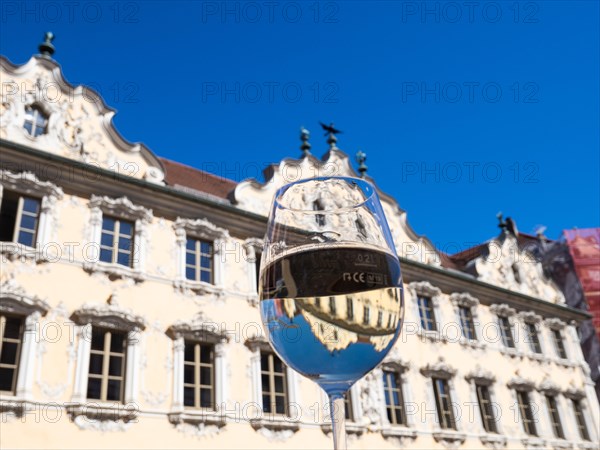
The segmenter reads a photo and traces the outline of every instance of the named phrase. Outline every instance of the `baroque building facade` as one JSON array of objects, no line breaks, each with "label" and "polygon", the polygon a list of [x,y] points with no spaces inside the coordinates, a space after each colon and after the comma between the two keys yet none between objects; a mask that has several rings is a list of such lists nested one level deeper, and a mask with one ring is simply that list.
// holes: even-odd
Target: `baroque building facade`
[{"label": "baroque building facade", "polygon": [[[109,447],[240,448],[330,448],[331,434],[325,395],[315,384],[288,369],[271,350],[263,333],[257,302],[257,270],[269,206],[274,192],[286,182],[321,175],[357,176],[347,156],[333,141],[321,160],[306,152],[302,159],[285,159],[267,169],[264,183],[249,179],[238,183],[158,157],[143,144],[130,143],[118,133],[111,121],[114,111],[92,90],[68,84],[47,45],[20,67],[1,57],[2,91],[0,134],[0,400],[1,422],[0,445],[57,448]],[[354,386],[346,400],[347,429],[350,448],[598,448],[599,407],[575,327],[590,316],[568,306],[561,291],[544,273],[539,262],[520,246],[518,231],[505,222],[499,235],[478,247],[453,255],[441,254],[427,238],[414,233],[396,199],[380,193],[403,269],[406,311],[403,335],[381,365]],[[339,319],[352,321],[349,310],[360,310],[349,304]],[[377,306],[390,315],[390,304]]]}]

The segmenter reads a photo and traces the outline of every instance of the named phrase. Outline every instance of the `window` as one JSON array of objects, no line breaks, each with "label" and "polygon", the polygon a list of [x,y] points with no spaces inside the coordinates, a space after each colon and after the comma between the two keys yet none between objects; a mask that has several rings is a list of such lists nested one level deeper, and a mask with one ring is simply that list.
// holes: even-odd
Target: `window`
[{"label": "window", "polygon": [[383,371],[383,377],[385,400],[387,416],[390,424],[397,425],[407,425],[404,408],[404,403],[402,391],[402,382],[400,373],[396,371]]},{"label": "window", "polygon": [[268,413],[283,414],[287,415],[288,411],[288,401],[286,368],[284,364],[278,356],[271,352],[260,351],[261,369],[262,405],[264,413]]},{"label": "window", "polygon": [[449,384],[446,379],[434,378],[432,380],[435,400],[439,423],[442,429],[456,429],[456,427],[449,389]]},{"label": "window", "polygon": [[257,290],[259,289],[260,284],[260,269],[262,254],[262,252],[256,251],[255,254],[255,274]]},{"label": "window", "polygon": [[516,392],[518,404],[520,415],[522,422],[523,430],[529,435],[533,436],[537,436],[537,432],[533,415],[532,407],[529,396],[528,392],[524,391],[517,390]]},{"label": "window", "polygon": [[567,356],[566,351],[560,330],[556,329],[552,329],[552,334],[555,347],[558,357],[562,359],[567,359]]},{"label": "window", "polygon": [[47,128],[48,121],[48,117],[41,109],[41,108],[35,105],[29,105],[25,107],[25,120],[23,126],[29,136],[36,137],[45,133]]},{"label": "window", "polygon": [[187,238],[186,247],[186,265],[185,269],[186,279],[194,281],[200,281],[212,284],[213,282],[213,243],[205,240],[192,238]]},{"label": "window", "polygon": [[432,301],[429,297],[418,296],[417,299],[420,318],[421,324],[423,330],[435,331],[437,330],[437,326],[435,322],[435,318]]},{"label": "window", "polygon": [[11,241],[31,247],[35,247],[40,213],[40,200],[35,198],[24,196],[17,193],[8,191],[3,193],[1,198],[0,217],[0,241],[10,242]]},{"label": "window", "polygon": [[0,392],[10,393],[11,395],[15,395],[18,371],[19,359],[23,336],[23,329],[24,321],[21,317],[9,316],[2,314],[0,317]]},{"label": "window", "polygon": [[583,412],[581,402],[581,400],[577,399],[572,399],[572,403],[575,416],[579,433],[580,438],[584,440],[589,441],[590,437]]},{"label": "window", "polygon": [[532,352],[540,354],[542,353],[541,346],[538,335],[536,325],[533,323],[526,323],[527,339],[529,343],[530,348]]},{"label": "window", "polygon": [[466,306],[459,306],[459,312],[461,327],[463,337],[469,340],[476,340],[475,326],[472,313],[471,308]]},{"label": "window", "polygon": [[546,402],[554,434],[556,438],[564,439],[565,437],[563,430],[561,421],[555,396],[551,395],[546,395]]},{"label": "window", "polygon": [[215,409],[214,370],[214,345],[201,343],[190,341],[185,341],[184,360],[184,406],[186,407]]},{"label": "window", "polygon": [[330,296],[329,299],[329,310],[332,316],[333,316],[337,315],[336,300],[334,296]]},{"label": "window", "polygon": [[502,338],[502,341],[505,347],[510,348],[515,348],[515,345],[513,337],[512,330],[509,318],[504,316],[499,318],[499,322],[500,330]]},{"label": "window", "polygon": [[353,421],[355,420],[353,410],[353,403],[351,391],[349,390],[344,397],[345,415],[345,419],[349,421]]},{"label": "window", "polygon": [[87,390],[87,398],[103,401],[116,401],[123,402],[124,396],[124,388],[126,356],[126,333],[93,327],[91,344]]},{"label": "window", "polygon": [[353,300],[351,296],[346,296],[346,304],[347,314],[347,318],[350,322],[354,320],[354,313]]},{"label": "window", "polygon": [[102,222],[102,227],[100,247],[100,261],[108,263],[118,264],[128,267],[132,267],[134,225],[132,222],[111,217],[103,217]]},{"label": "window", "polygon": [[495,415],[494,414],[489,388],[487,385],[480,384],[476,384],[476,393],[483,425],[486,432],[491,433],[498,433]]},{"label": "window", "polygon": [[363,308],[363,324],[365,325],[369,325],[370,319],[370,306],[366,305],[364,305]]}]

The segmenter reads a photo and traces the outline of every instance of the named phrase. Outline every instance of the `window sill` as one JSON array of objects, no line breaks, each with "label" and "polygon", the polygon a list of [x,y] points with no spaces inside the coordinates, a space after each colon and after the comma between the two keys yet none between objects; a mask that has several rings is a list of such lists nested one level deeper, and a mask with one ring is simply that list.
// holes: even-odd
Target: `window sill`
[{"label": "window sill", "polygon": [[185,411],[172,412],[168,414],[169,421],[174,424],[186,423],[194,425],[203,424],[210,425],[214,425],[220,428],[226,425],[226,416],[215,411],[211,410],[183,410]]},{"label": "window sill", "polygon": [[416,430],[411,429],[405,426],[396,426],[392,425],[381,430],[382,434],[384,438],[407,438],[416,439],[417,435]]},{"label": "window sill", "polygon": [[504,435],[489,433],[480,436],[481,442],[485,445],[487,445],[493,448],[503,447],[507,444],[507,439]]},{"label": "window sill", "polygon": [[101,422],[108,422],[106,421],[128,423],[136,420],[139,414],[139,409],[137,405],[131,404],[96,402],[92,402],[82,403],[69,403],[65,404],[67,412],[74,422],[79,417],[83,417]]},{"label": "window sill", "polygon": [[475,339],[471,340],[463,338],[459,339],[459,344],[463,346],[472,348],[473,349],[483,349],[485,345],[481,342]]},{"label": "window sill", "polygon": [[85,270],[92,273],[97,272],[107,274],[111,280],[118,279],[132,279],[138,282],[145,281],[145,276],[139,269],[135,269],[117,264],[97,261],[95,262],[86,262],[83,266]]},{"label": "window sill", "polygon": [[417,334],[421,337],[433,342],[441,342],[445,343],[449,340],[438,331],[426,330],[420,329]]},{"label": "window sill", "polygon": [[219,297],[223,294],[223,288],[210,283],[203,282],[199,281],[193,281],[185,279],[178,279],[173,281],[173,286],[182,292],[189,292],[193,293],[197,295],[204,295],[209,294],[215,295]]},{"label": "window sill", "polygon": [[290,431],[295,432],[299,430],[299,425],[297,421],[293,421],[285,416],[276,416],[276,417],[265,419],[266,418],[256,419],[251,419],[250,422],[251,426],[256,430],[265,429],[273,431]]},{"label": "window sill", "polygon": [[542,448],[546,446],[546,441],[539,437],[535,437],[531,436],[521,440],[521,441],[526,448]]},{"label": "window sill", "polygon": [[549,448],[556,449],[572,449],[574,445],[570,442],[564,439],[554,439],[546,442],[546,444]]},{"label": "window sill", "polygon": [[[346,429],[346,433],[354,435],[360,435],[367,431],[367,427],[359,424],[355,422],[347,421],[345,422]],[[332,423],[325,423],[321,425],[321,430],[326,434],[332,433]]]},{"label": "window sill", "polygon": [[589,441],[581,441],[576,444],[576,448],[583,450],[591,450],[596,449],[598,448],[596,443]]},{"label": "window sill", "polygon": [[0,397],[0,413],[6,413],[13,414],[18,417],[22,417],[25,412],[27,411],[29,406],[35,404],[23,398],[2,394]]},{"label": "window sill", "polygon": [[452,443],[454,444],[458,443],[462,444],[466,439],[466,434],[453,430],[441,430],[435,431],[432,435],[436,442]]},{"label": "window sill", "polygon": [[28,246],[14,242],[0,242],[0,254],[3,260],[14,261],[19,260],[23,261],[32,260],[36,262],[48,262],[49,258],[42,252],[33,247]]},{"label": "window sill", "polygon": [[524,354],[515,348],[513,348],[501,347],[499,351],[504,355],[511,357],[519,357],[519,358],[524,356]]}]

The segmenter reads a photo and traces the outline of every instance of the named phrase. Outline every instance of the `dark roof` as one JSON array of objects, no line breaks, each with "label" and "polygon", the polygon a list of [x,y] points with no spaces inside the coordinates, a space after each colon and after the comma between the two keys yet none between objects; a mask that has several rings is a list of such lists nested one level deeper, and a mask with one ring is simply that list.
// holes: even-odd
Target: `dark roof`
[{"label": "dark roof", "polygon": [[229,200],[230,195],[237,185],[235,181],[206,172],[180,163],[163,158],[159,158],[165,167],[165,180],[167,184],[176,188],[194,192],[204,193],[219,198]]}]

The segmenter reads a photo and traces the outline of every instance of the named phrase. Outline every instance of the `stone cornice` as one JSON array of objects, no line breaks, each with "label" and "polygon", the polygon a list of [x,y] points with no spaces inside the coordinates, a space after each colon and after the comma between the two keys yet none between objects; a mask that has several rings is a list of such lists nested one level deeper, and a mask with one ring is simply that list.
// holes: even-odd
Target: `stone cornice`
[{"label": "stone cornice", "polygon": [[145,330],[146,324],[146,320],[142,317],[133,313],[132,311],[123,308],[117,305],[105,304],[84,304],[81,308],[77,310],[71,315],[74,322],[83,325],[90,324],[107,328],[127,331],[137,329]]},{"label": "stone cornice", "polygon": [[28,315],[35,312],[39,312],[41,315],[45,315],[50,308],[49,304],[45,301],[36,296],[28,295],[24,289],[20,286],[11,278],[4,282],[0,286],[0,311],[4,312]]},{"label": "stone cornice", "polygon": [[[0,138],[0,144],[7,167],[14,166],[24,170],[42,167],[50,161],[55,164],[62,176],[53,181],[85,198],[98,193],[112,197],[120,197],[124,191],[136,204],[147,204],[152,206],[155,216],[162,216],[174,220],[179,216],[197,217],[201,215],[210,221],[229,230],[232,235],[245,238],[263,236],[265,231],[267,218],[238,208],[177,190],[170,186],[163,186],[90,165],[9,141]],[[540,299],[516,292],[478,280],[468,274],[454,270],[430,265],[400,257],[405,282],[426,280],[438,287],[444,292],[468,292],[483,304],[505,303],[518,310],[533,310],[543,316],[556,317],[566,322],[573,320],[582,321],[590,318],[591,314],[563,305],[553,304]]]}]

